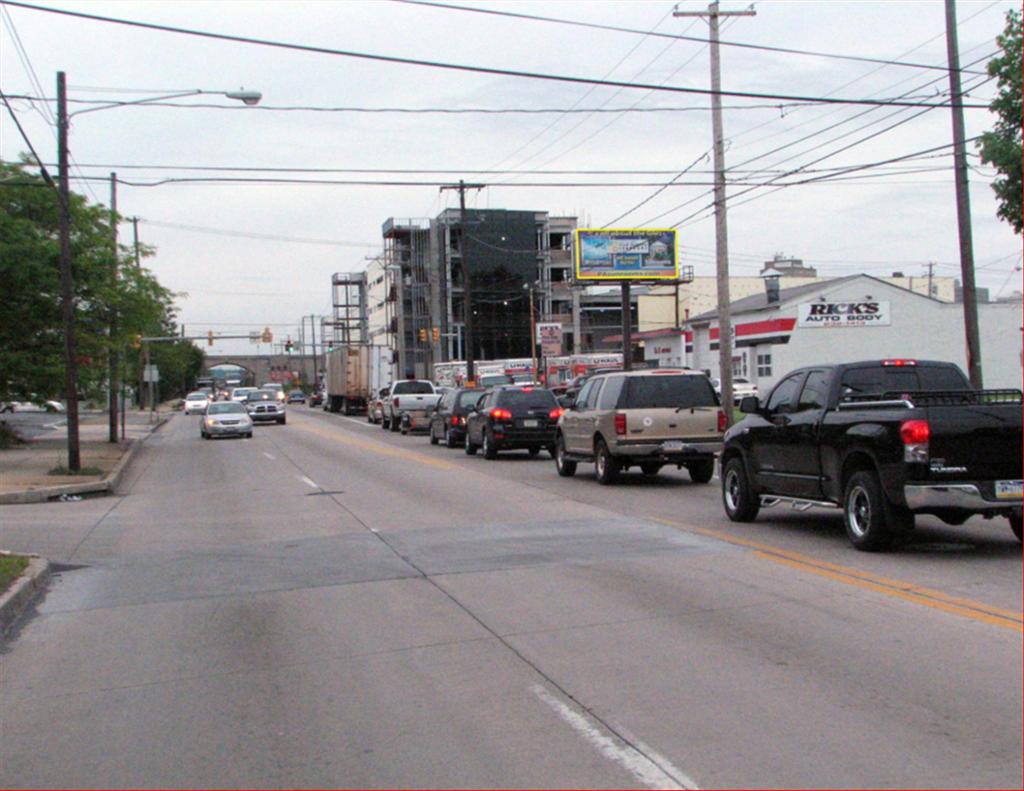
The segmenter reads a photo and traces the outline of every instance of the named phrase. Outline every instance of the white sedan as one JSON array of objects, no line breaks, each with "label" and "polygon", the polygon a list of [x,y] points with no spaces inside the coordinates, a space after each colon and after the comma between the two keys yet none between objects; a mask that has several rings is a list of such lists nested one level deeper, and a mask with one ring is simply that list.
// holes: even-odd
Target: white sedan
[{"label": "white sedan", "polygon": [[188,394],[184,401],[183,410],[186,415],[196,413],[204,413],[210,404],[209,395],[201,391],[197,391]]}]

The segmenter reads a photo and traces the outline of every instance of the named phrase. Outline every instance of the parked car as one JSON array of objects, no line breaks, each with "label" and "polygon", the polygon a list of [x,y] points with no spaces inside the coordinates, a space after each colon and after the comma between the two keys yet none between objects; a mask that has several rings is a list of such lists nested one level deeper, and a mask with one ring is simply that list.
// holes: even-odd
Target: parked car
[{"label": "parked car", "polygon": [[953,363],[894,359],[802,368],[783,377],[763,404],[755,397],[743,398],[739,408],[747,416],[728,431],[722,456],[722,498],[727,517],[738,522],[751,522],[762,508],[788,501],[798,507],[823,506],[841,509],[848,539],[857,550],[885,550],[913,527],[915,514],[931,514],[954,526],[974,515],[1007,517],[1018,542],[1022,535],[1022,395],[1020,390],[972,390],[964,374]]},{"label": "parked car", "polygon": [[53,400],[46,400],[40,403],[29,401],[23,401],[7,402],[0,405],[0,412],[41,412],[62,413],[66,411],[65,406],[60,402]]},{"label": "parked car", "polygon": [[574,476],[579,462],[594,463],[597,480],[602,484],[614,483],[622,471],[637,465],[645,475],[655,475],[667,463],[686,468],[694,483],[708,483],[713,476],[716,455],[721,449],[727,419],[708,377],[702,372],[683,369],[651,369],[597,375],[589,379],[559,421],[556,437],[555,463],[559,476]]},{"label": "parked car", "polygon": [[277,393],[271,389],[259,389],[247,395],[245,405],[249,415],[253,422],[276,422],[282,425],[286,423],[286,410],[285,403],[277,399]]},{"label": "parked car", "polygon": [[466,417],[464,448],[467,455],[474,455],[481,448],[486,459],[495,459],[500,450],[527,449],[533,457],[543,448],[554,454],[555,427],[562,411],[553,394],[548,390],[531,386],[517,386],[505,385],[496,387],[483,395],[476,403]]},{"label": "parked car", "polygon": [[209,405],[200,424],[200,434],[202,438],[207,439],[220,436],[239,436],[251,438],[253,431],[253,422],[249,416],[245,407],[242,403],[234,401],[223,401],[213,403]]},{"label": "parked car", "polygon": [[376,396],[370,399],[367,410],[367,421],[373,424],[382,424],[390,391],[390,387],[385,387],[378,390]]},{"label": "parked car", "polygon": [[447,448],[461,447],[465,439],[466,416],[486,391],[476,388],[458,388],[444,394],[436,409],[430,414],[429,433],[431,445],[443,442]]},{"label": "parked car", "polygon": [[296,403],[306,404],[306,394],[301,390],[291,390],[287,396],[287,404]]},{"label": "parked car", "polygon": [[419,430],[426,430],[428,426],[427,415],[428,410],[432,410],[440,399],[432,382],[428,380],[410,380],[398,381],[392,385],[386,404],[382,427],[394,431],[401,430],[403,434]]},{"label": "parked car", "polygon": [[204,413],[211,402],[209,395],[202,391],[196,391],[186,395],[183,404],[183,410],[186,415],[197,413]]},{"label": "parked car", "polygon": [[[759,393],[757,385],[750,381],[748,378],[736,375],[733,379],[733,406],[738,405],[741,399],[748,396],[757,396]],[[721,399],[721,381],[718,377],[711,380],[717,394]]]}]

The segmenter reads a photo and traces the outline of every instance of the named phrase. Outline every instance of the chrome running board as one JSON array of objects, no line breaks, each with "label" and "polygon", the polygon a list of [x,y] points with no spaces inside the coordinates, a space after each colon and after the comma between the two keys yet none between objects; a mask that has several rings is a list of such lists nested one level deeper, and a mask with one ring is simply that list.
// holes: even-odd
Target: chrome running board
[{"label": "chrome running board", "polygon": [[776,495],[760,495],[760,502],[762,508],[770,508],[785,502],[790,504],[793,509],[800,511],[806,511],[813,507],[830,508],[836,509],[841,506],[831,502]]}]

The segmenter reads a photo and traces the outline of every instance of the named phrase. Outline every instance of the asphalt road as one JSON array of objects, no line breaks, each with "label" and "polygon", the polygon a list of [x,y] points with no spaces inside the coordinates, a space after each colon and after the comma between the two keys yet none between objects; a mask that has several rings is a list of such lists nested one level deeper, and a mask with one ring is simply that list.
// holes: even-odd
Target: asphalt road
[{"label": "asphalt road", "polygon": [[767,511],[752,525],[733,525],[722,515],[716,481],[702,487],[673,469],[653,479],[628,474],[620,486],[600,487],[585,464],[574,479],[557,478],[552,460],[514,453],[492,462],[371,427],[363,421],[293,406],[287,426],[258,426],[254,440],[199,440],[197,418],[176,417],[147,443],[121,496],[70,503],[0,507],[0,547],[40,552],[65,565],[37,610],[0,649],[0,783],[5,787],[309,787],[1022,787],[1021,550],[1004,520],[950,527],[926,517],[906,548],[881,556],[850,549],[836,513]]}]

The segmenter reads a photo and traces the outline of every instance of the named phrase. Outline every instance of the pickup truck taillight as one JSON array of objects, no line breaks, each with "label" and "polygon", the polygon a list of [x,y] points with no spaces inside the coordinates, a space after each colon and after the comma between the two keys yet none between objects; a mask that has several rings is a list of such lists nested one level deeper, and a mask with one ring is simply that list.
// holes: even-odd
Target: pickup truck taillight
[{"label": "pickup truck taillight", "polygon": [[616,435],[624,436],[627,431],[627,417],[625,413],[616,413],[614,416],[614,426]]},{"label": "pickup truck taillight", "polygon": [[725,433],[727,426],[727,421],[725,412],[723,410],[719,410],[717,416],[717,431],[721,433]]},{"label": "pickup truck taillight", "polygon": [[928,463],[929,459],[930,426],[926,420],[909,420],[901,423],[900,434],[904,447],[904,462]]},{"label": "pickup truck taillight", "polygon": [[396,408],[400,407],[399,406],[399,399],[400,398],[397,397],[393,398],[393,406]]}]

